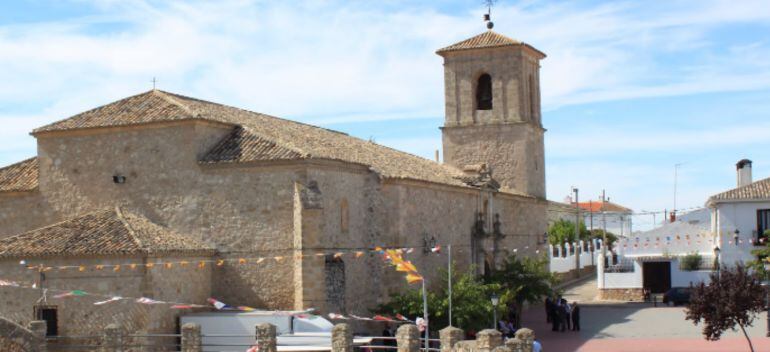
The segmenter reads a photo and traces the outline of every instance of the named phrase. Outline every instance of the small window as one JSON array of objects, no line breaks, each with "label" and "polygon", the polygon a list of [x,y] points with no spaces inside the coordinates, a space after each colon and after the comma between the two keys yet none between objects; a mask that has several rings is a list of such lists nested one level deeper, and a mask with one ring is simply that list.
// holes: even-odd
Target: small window
[{"label": "small window", "polygon": [[766,230],[770,230],[770,209],[758,209],[757,212],[757,232],[758,238],[764,237],[764,233]]},{"label": "small window", "polygon": [[482,74],[478,79],[476,90],[476,106],[477,110],[491,110],[493,97],[492,92],[492,82],[490,74]]},{"label": "small window", "polygon": [[46,321],[46,336],[58,336],[58,321],[57,306],[34,306],[34,313],[35,319],[40,320]]}]

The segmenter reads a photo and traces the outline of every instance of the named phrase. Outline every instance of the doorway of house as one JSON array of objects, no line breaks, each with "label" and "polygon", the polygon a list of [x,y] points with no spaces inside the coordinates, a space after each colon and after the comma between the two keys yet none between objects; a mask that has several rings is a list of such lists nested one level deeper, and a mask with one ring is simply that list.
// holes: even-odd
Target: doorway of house
[{"label": "doorway of house", "polygon": [[667,261],[663,262],[643,262],[643,288],[654,294],[657,293],[666,293],[671,287],[671,263]]}]

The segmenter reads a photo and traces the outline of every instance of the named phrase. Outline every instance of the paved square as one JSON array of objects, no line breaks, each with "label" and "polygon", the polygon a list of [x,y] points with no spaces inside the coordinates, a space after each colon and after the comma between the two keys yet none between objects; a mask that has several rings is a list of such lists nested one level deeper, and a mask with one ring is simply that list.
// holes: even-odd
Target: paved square
[{"label": "paved square", "polygon": [[[523,325],[534,329],[539,340],[543,343],[544,351],[561,351],[597,352],[624,351],[628,352],[699,351],[730,352],[728,351],[749,351],[748,345],[740,331],[736,332],[729,331],[725,333],[720,341],[714,342],[705,341],[701,333],[701,326],[695,326],[689,321],[684,320],[685,315],[683,307],[655,307],[647,303],[605,304],[599,303],[584,303],[581,309],[581,332],[552,332],[550,326],[545,320],[544,307],[533,307],[525,312]],[[770,351],[770,338],[765,337],[765,316],[763,312],[748,330],[756,351]]]}]

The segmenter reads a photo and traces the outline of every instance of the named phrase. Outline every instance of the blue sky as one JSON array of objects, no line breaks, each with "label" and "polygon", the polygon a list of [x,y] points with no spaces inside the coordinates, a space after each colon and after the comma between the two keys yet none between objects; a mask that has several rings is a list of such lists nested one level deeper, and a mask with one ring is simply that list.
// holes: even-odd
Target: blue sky
[{"label": "blue sky", "polygon": [[[482,1],[389,1],[367,2],[317,1],[298,2],[254,1],[181,2],[177,1],[100,0],[41,1],[9,1],[0,4],[0,84],[0,164],[8,164],[35,155],[35,141],[27,133],[35,127],[151,88],[151,77],[158,77],[158,88],[336,129],[429,158],[441,147],[439,127],[443,119],[443,67],[434,50],[484,31]],[[541,68],[549,200],[563,200],[573,185],[581,188],[581,198],[597,198],[603,188],[614,201],[638,211],[672,209],[674,165],[680,162],[678,207],[701,206],[709,195],[735,186],[734,162],[745,157],[754,160],[754,179],[770,177],[770,59],[770,4],[766,1],[689,1],[629,2],[573,1],[499,1],[492,13],[496,31],[529,43],[548,54]],[[645,215],[634,219],[636,227],[649,227],[653,218]]]}]

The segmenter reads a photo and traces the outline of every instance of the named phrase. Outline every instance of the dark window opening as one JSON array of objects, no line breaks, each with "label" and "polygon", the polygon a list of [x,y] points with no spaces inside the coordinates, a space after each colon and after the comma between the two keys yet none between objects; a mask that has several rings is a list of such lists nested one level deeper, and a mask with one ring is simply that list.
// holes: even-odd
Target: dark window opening
[{"label": "dark window opening", "polygon": [[[759,245],[763,245],[767,243],[769,239],[770,227],[770,209],[758,209],[757,212],[757,231],[755,240],[755,244]],[[767,230],[769,233],[765,234]]]},{"label": "dark window opening", "polygon": [[46,321],[46,336],[58,336],[58,325],[57,306],[34,306],[34,313],[35,319],[40,320]]},{"label": "dark window opening", "polygon": [[477,110],[492,110],[492,85],[491,76],[488,74],[482,74],[478,79],[477,85],[476,96],[476,106]]},{"label": "dark window opening", "polygon": [[345,292],[346,288],[345,271],[345,264],[342,259],[334,255],[327,255],[325,259],[325,281],[328,309],[333,312],[346,312]]},{"label": "dark window opening", "polygon": [[529,97],[530,115],[532,120],[535,121],[536,119],[536,104],[535,93],[534,88],[535,90],[534,80],[532,76],[533,75],[529,75],[528,85]]}]

